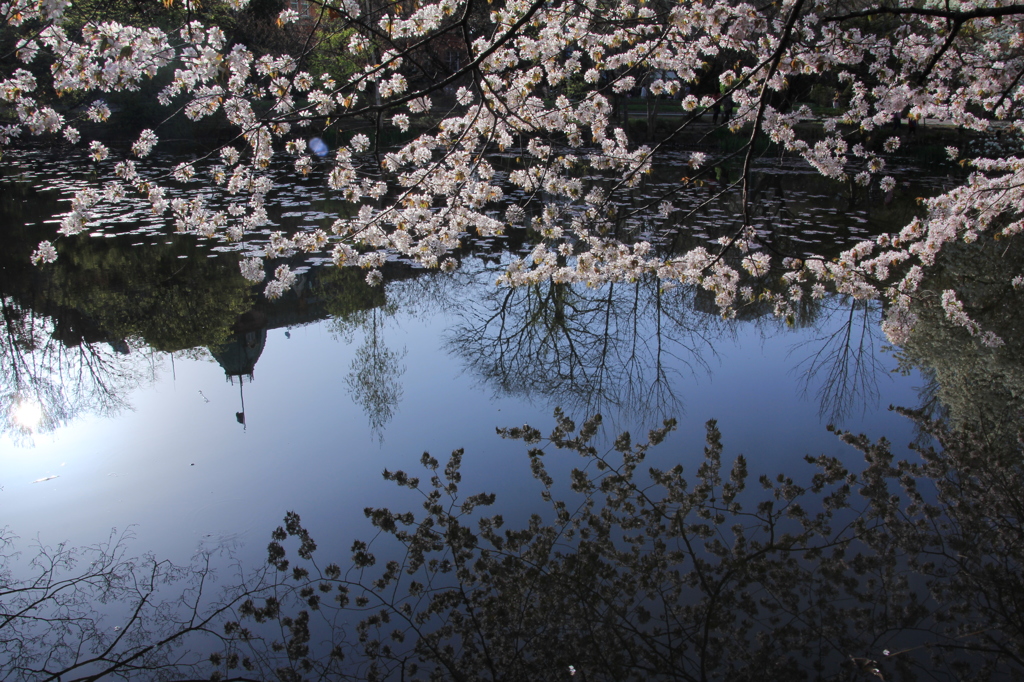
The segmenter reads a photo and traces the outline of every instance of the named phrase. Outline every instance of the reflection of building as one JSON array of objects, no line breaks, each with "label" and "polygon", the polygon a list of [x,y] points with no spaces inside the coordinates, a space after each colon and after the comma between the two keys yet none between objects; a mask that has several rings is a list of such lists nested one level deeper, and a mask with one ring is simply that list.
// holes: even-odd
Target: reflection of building
[{"label": "reflection of building", "polygon": [[227,343],[209,350],[213,356],[224,370],[226,375],[230,379],[236,376],[246,378],[252,381],[254,368],[266,344],[267,332],[266,328],[236,332]]},{"label": "reflection of building", "polygon": [[[343,316],[352,312],[372,309],[385,304],[384,287],[370,287],[366,285],[361,271],[356,269],[319,268],[300,276],[296,284],[279,299],[269,300],[260,296],[250,310],[238,317],[231,326],[231,335],[225,343],[209,347],[210,352],[224,370],[229,381],[238,376],[252,382],[255,366],[265,348],[268,330],[298,327],[334,316]],[[397,264],[390,264],[384,270],[386,281],[415,277],[419,271]]]},{"label": "reflection of building", "polygon": [[232,335],[226,343],[210,349],[212,355],[225,372],[227,379],[233,383],[236,375],[239,379],[240,399],[241,410],[236,413],[236,420],[245,427],[244,388],[245,380],[253,381],[255,366],[265,347],[267,338],[267,314],[257,309],[253,309],[241,316],[232,327]]},{"label": "reflection of building", "polygon": [[[208,346],[208,350],[224,371],[226,377],[232,384],[239,378],[241,410],[235,414],[239,423],[245,426],[244,383],[253,381],[255,367],[265,348],[269,330],[302,326],[333,316],[344,316],[357,311],[370,310],[385,305],[384,287],[369,287],[365,282],[361,271],[353,269],[321,268],[302,274],[294,286],[288,289],[281,298],[274,300],[259,297],[251,309],[237,318],[230,327],[231,334],[224,343]],[[391,264],[384,269],[386,281],[414,277],[421,271],[399,264]]]},{"label": "reflection of building", "polygon": [[209,349],[212,355],[224,370],[227,377],[231,380],[234,376],[247,378],[252,381],[255,366],[265,346],[269,326],[267,313],[257,307],[240,316],[231,327],[232,335],[226,343]]}]

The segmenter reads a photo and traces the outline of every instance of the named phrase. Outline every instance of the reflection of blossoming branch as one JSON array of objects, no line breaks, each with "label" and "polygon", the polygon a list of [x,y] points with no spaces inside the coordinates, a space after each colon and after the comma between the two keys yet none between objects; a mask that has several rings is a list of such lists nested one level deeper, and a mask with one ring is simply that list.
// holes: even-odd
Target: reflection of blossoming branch
[{"label": "reflection of blossoming branch", "polygon": [[[568,670],[588,679],[762,679],[766,672],[779,679],[803,679],[808,675],[848,675],[850,661],[885,680],[904,670],[991,666],[1012,676],[1021,672],[1014,651],[1021,641],[1013,616],[1000,606],[1020,588],[1014,528],[993,520],[1018,493],[1019,465],[1007,480],[998,455],[980,434],[946,432],[938,423],[920,422],[945,445],[945,454],[925,448],[918,463],[895,462],[887,442],[839,434],[866,457],[863,470],[853,473],[838,459],[818,456],[809,486],[786,476],[760,477],[760,492],[748,488],[748,462],[741,456],[725,467],[721,434],[709,421],[704,457],[686,478],[681,464],[665,470],[651,465],[651,451],[674,428],[671,420],[637,444],[624,432],[606,450],[595,443],[600,417],[578,426],[556,410],[556,425],[547,437],[532,427],[499,430],[503,436],[524,441],[549,514],[533,516],[523,528],[507,528],[501,514],[482,512],[496,504],[495,495],[462,493],[461,449],[444,464],[424,453],[425,481],[402,471],[384,471],[385,478],[422,496],[424,513],[370,507],[365,513],[385,543],[353,542],[350,561],[323,566],[315,557],[321,550],[293,512],[274,533],[267,559],[278,575],[273,595],[244,603],[228,629],[227,650],[211,659],[224,676],[232,671],[226,661],[246,658],[263,669],[382,679],[417,673],[455,679],[479,679],[500,670],[503,680],[562,679]],[[565,453],[578,463],[562,487],[547,470]],[[338,624],[344,613],[360,619],[351,638],[333,627],[327,635],[313,623]],[[259,624],[274,623],[265,633],[278,638],[267,655]],[[962,469],[975,472],[966,484],[957,474]]]},{"label": "reflection of blossoming branch", "polygon": [[[600,416],[577,425],[558,410],[548,436],[529,426],[498,430],[502,437],[523,441],[546,513],[532,514],[522,527],[510,527],[496,510],[496,495],[464,493],[459,449],[444,463],[424,452],[422,477],[385,469],[383,476],[422,502],[417,513],[370,506],[364,511],[376,534],[374,542],[354,541],[345,560],[330,563],[297,514],[290,512],[271,535],[266,564],[215,596],[211,593],[213,557],[203,553],[187,568],[128,555],[125,534],[86,550],[39,547],[26,577],[15,577],[14,536],[0,531],[0,664],[3,679],[28,680],[88,672],[98,679],[119,677],[201,679],[406,679],[412,675],[449,679],[555,680],[572,673],[583,679],[647,680],[848,677],[858,669],[886,680],[916,670],[983,670],[983,679],[1020,677],[1022,637],[1013,605],[1021,593],[1020,492],[1024,484],[1018,444],[994,443],[984,430],[954,431],[909,412],[940,446],[918,449],[913,461],[896,461],[888,442],[840,432],[839,437],[864,456],[856,468],[834,457],[810,458],[807,477],[757,475],[742,455],[729,462],[715,421],[707,422],[704,452],[687,468],[656,453],[676,424],[670,419],[639,442],[621,433],[610,446],[599,442]],[[121,620],[100,621],[98,608],[123,605]],[[571,469],[560,482],[553,473],[568,455]]]}]

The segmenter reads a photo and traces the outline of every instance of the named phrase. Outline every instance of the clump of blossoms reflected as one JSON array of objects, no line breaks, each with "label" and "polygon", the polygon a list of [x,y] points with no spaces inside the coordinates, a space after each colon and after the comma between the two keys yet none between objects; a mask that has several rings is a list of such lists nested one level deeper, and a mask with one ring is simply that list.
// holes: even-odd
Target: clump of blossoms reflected
[{"label": "clump of blossoms reflected", "polygon": [[[80,192],[61,226],[61,235],[80,233],[97,203],[131,193],[144,197],[180,231],[238,241],[267,223],[265,204],[272,187],[328,162],[328,187],[353,209],[319,239],[280,236],[265,257],[331,247],[335,263],[378,270],[388,253],[436,268],[469,236],[494,236],[527,217],[511,209],[499,220],[505,195],[487,154],[517,149],[521,166],[507,179],[543,206],[530,212],[539,243],[529,256],[511,263],[500,284],[519,285],[545,279],[594,285],[655,274],[668,285],[687,284],[708,290],[727,317],[746,299],[742,275],[782,277],[784,293],[767,293],[779,315],[789,315],[803,295],[826,290],[888,301],[886,332],[895,343],[905,339],[914,321],[909,301],[928,294],[919,290],[920,270],[932,267],[946,243],[1016,237],[1024,224],[1024,166],[1017,147],[961,159],[973,172],[964,184],[924,203],[926,214],[901,231],[855,247],[834,261],[769,259],[744,231],[752,226],[747,193],[756,140],[763,136],[826,176],[893,191],[897,181],[886,173],[886,157],[900,149],[900,138],[883,130],[904,118],[946,123],[981,133],[996,129],[1007,138],[1023,133],[1024,9],[994,0],[973,0],[940,9],[904,1],[847,6],[834,0],[794,0],[763,6],[717,0],[652,6],[644,2],[496,1],[484,9],[464,0],[427,1],[406,15],[390,5],[324,4],[306,18],[287,8],[276,19],[277,31],[309,31],[298,53],[274,53],[230,43],[215,17],[246,11],[246,0],[233,0],[218,8],[184,2],[177,30],[87,20],[79,31],[71,31],[73,2],[10,0],[0,4],[0,18],[17,49],[0,74],[0,99],[11,120],[0,128],[0,146],[20,137],[46,135],[87,146],[95,163],[116,165],[116,188]],[[698,115],[723,103],[716,96],[687,93],[700,83],[720,92],[730,119],[722,124],[742,141],[742,228],[717,247],[666,258],[646,242],[628,243],[613,235],[617,197],[637,187],[672,135],[693,125]],[[161,145],[156,130],[145,130],[131,146],[131,160],[97,141],[84,141],[70,114],[50,106],[54,93],[89,98],[115,91],[133,91],[161,72],[169,74],[156,102],[192,122],[214,118],[238,137],[218,153],[158,178],[135,167]],[[617,116],[618,97],[636,87],[681,101],[668,134],[639,145],[626,134]],[[814,113],[794,103],[794,89],[815,83],[834,89],[837,98],[811,134],[799,125]],[[344,36],[351,65],[343,75],[302,70],[332,36]],[[459,57],[451,69],[426,77],[416,51],[443,47]],[[330,158],[306,144],[334,128],[342,141]],[[657,225],[672,221],[671,195],[652,203],[649,217]],[[394,150],[380,148],[384,125],[413,136]],[[99,98],[80,115],[95,123],[111,119],[110,106]],[[971,325],[969,310],[950,314],[985,343],[999,342]],[[703,151],[689,156],[690,181],[708,172]],[[368,117],[377,122],[372,133],[349,131],[344,123]],[[171,182],[185,185],[182,201],[168,200]],[[30,72],[46,57],[50,73],[45,80]],[[34,260],[49,263],[54,252],[42,243]],[[266,294],[280,293],[288,280],[276,276]],[[444,92],[454,93],[454,104],[441,111]],[[272,162],[290,157],[287,173]],[[213,208],[211,190],[228,209]]]}]

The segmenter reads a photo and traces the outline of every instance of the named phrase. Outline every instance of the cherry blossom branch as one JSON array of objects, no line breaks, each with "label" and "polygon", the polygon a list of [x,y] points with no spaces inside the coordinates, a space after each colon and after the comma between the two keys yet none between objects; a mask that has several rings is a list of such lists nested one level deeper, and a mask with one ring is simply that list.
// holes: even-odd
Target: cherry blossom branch
[{"label": "cherry blossom branch", "polygon": [[878,7],[861,10],[841,15],[824,16],[821,21],[830,22],[842,22],[857,18],[863,18],[881,15],[904,16],[916,16],[942,18],[957,21],[961,23],[979,18],[997,18],[1024,14],[1024,5],[1015,4],[995,7],[981,7],[968,11],[959,11],[926,7]]}]

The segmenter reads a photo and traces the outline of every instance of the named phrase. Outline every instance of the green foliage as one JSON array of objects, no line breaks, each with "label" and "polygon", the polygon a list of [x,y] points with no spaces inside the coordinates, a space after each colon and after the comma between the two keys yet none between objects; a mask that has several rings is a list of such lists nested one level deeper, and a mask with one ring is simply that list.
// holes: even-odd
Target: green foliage
[{"label": "green foliage", "polygon": [[236,318],[251,307],[252,297],[249,284],[229,262],[193,257],[178,260],[175,249],[151,248],[120,249],[85,239],[77,250],[69,252],[52,274],[54,303],[80,312],[112,338],[142,337],[153,349],[170,351],[205,346],[215,346],[227,341]]},{"label": "green foliage", "polygon": [[324,30],[318,34],[316,46],[307,57],[307,68],[310,73],[316,76],[328,74],[334,79],[340,82],[360,70],[363,64],[354,58],[348,48],[349,41],[356,32],[354,28],[349,28],[340,31]]},{"label": "green foliage", "polygon": [[834,109],[838,103],[838,99],[840,95],[839,91],[833,86],[820,83],[816,83],[810,89],[808,95],[810,100],[819,107],[825,109]]},{"label": "green foliage", "polygon": [[[1013,447],[1024,419],[1024,339],[1020,327],[1024,305],[1024,292],[1010,283],[1024,255],[1018,246],[1004,242],[954,244],[942,254],[911,309],[919,319],[907,343],[898,351],[903,371],[919,368],[928,380],[922,391],[924,405],[935,414],[944,413],[956,428],[971,426],[993,442],[1001,440],[1005,447]],[[983,327],[996,333],[1004,343],[994,348],[986,347],[962,327],[949,320],[939,300],[941,292],[955,286],[960,288],[964,305]]]}]

